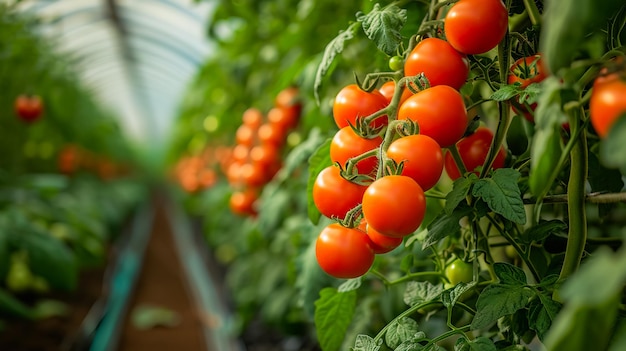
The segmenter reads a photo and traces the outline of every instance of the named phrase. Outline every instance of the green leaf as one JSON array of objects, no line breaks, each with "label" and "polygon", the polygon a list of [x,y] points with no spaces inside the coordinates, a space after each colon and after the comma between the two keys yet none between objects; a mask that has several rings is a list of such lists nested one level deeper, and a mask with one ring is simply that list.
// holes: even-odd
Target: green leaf
[{"label": "green leaf", "polygon": [[321,61],[316,72],[314,84],[313,88],[314,96],[318,104],[320,103],[319,92],[319,88],[321,87],[323,79],[329,70],[336,56],[342,52],[345,46],[345,42],[353,38],[358,26],[353,23],[349,28],[341,32],[332,40],[327,44]]},{"label": "green leaf", "polygon": [[467,206],[458,206],[451,214],[447,214],[443,210],[427,227],[428,231],[425,239],[422,244],[422,251],[433,245],[442,239],[457,232],[460,228],[459,220],[464,217],[469,215],[473,210]]},{"label": "green leaf", "polygon": [[482,198],[488,205],[491,210],[516,223],[523,224],[526,222],[526,214],[520,190],[517,184],[520,174],[517,170],[510,168],[502,168],[494,171],[491,178],[480,179],[474,186],[472,192],[474,196]]},{"label": "green leaf", "polygon": [[535,242],[539,242],[543,241],[547,237],[556,233],[564,233],[567,229],[567,224],[566,224],[560,220],[555,219],[553,220],[543,220],[534,226],[527,229],[521,236],[524,243],[529,244]]},{"label": "green leaf", "polygon": [[398,320],[394,320],[389,326],[385,334],[385,342],[390,348],[394,349],[404,342],[413,338],[415,334],[419,332],[418,323],[413,319],[407,317],[403,317]]},{"label": "green leaf", "polygon": [[556,317],[561,308],[561,304],[542,294],[539,294],[539,299],[531,302],[529,309],[528,322],[531,329],[536,331],[537,335],[541,341],[543,341],[552,324],[552,322]]},{"label": "green leaf", "polygon": [[[373,338],[367,335],[358,335],[356,339],[355,344],[353,351],[379,351],[382,344],[382,339],[379,339],[377,343]],[[322,350],[326,351],[325,349]]]},{"label": "green leaf", "polygon": [[557,126],[545,129],[540,129],[535,132],[531,145],[531,155],[529,179],[529,184],[531,193],[536,196],[546,193],[549,188],[553,186],[554,178],[552,175],[554,168],[558,163],[562,152],[561,137]]},{"label": "green leaf", "polygon": [[342,292],[346,292],[354,290],[357,290],[361,285],[362,281],[362,277],[358,277],[358,278],[349,279],[347,280],[338,287],[338,291],[341,293]]},{"label": "green leaf", "polygon": [[49,235],[38,231],[33,231],[21,236],[21,245],[28,253],[30,267],[33,273],[42,277],[49,283],[51,288],[56,289],[71,291],[77,288],[79,272],[79,266],[72,251],[64,243]]},{"label": "green leaf", "polygon": [[460,283],[456,284],[453,288],[446,290],[442,293],[441,298],[443,304],[450,312],[456,303],[461,296],[475,286],[475,282],[466,283],[461,281]]},{"label": "green leaf", "polygon": [[412,281],[407,284],[403,299],[405,303],[410,306],[432,301],[438,298],[442,294],[443,290],[443,285],[441,284],[434,285],[427,281],[418,282]]},{"label": "green leaf", "polygon": [[357,15],[357,21],[361,23],[364,31],[367,37],[374,42],[379,49],[389,56],[395,55],[398,47],[402,41],[401,31],[407,19],[407,13],[406,9],[402,9],[395,5],[387,6],[381,9],[380,4],[376,3],[372,11],[365,15],[361,13]]},{"label": "green leaf", "polygon": [[310,242],[304,251],[301,252],[296,258],[296,263],[298,268],[298,272],[295,284],[299,295],[299,300],[306,314],[310,317],[314,316],[314,303],[319,295],[319,291],[330,283],[332,278],[321,269],[317,261],[315,253],[315,238],[321,229],[317,227],[312,226],[310,230]]},{"label": "green leaf", "polygon": [[626,143],[623,141],[626,140],[626,112],[617,119],[611,127],[606,138],[600,143],[600,158],[602,162],[606,167],[619,169],[624,174],[626,174],[626,157],[623,156],[626,154]]},{"label": "green leaf", "polygon": [[480,329],[488,326],[501,317],[512,314],[526,306],[533,295],[532,291],[526,288],[519,286],[497,284],[493,284],[486,287],[481,293],[476,303],[476,314],[472,322],[472,329]]},{"label": "green leaf", "polygon": [[523,286],[527,284],[527,279],[526,275],[522,269],[511,264],[503,262],[496,262],[493,266],[494,271],[496,275],[499,279],[501,284],[510,285]]},{"label": "green leaf", "polygon": [[298,169],[307,163],[307,162],[325,140],[319,128],[315,127],[311,129],[311,130],[305,140],[292,149],[285,158],[284,165],[274,179],[278,179],[280,182],[289,181],[292,177],[293,173]]},{"label": "green leaf", "polygon": [[325,168],[333,164],[330,158],[330,146],[332,139],[329,138],[317,148],[317,150],[313,153],[309,159],[308,179],[307,186],[307,210],[309,218],[313,224],[318,224],[321,214],[317,208],[313,200],[313,194],[312,196],[313,188],[317,175]]},{"label": "green leaf", "polygon": [[497,90],[489,97],[490,100],[499,101],[506,101],[520,94],[522,91],[518,85],[503,85]]},{"label": "green leaf", "polygon": [[340,349],[347,330],[352,320],[356,305],[356,291],[340,292],[333,288],[325,288],[320,291],[320,297],[315,303],[315,315],[314,319],[318,340],[323,351],[335,351]]},{"label": "green leaf", "polygon": [[497,349],[493,341],[485,336],[480,336],[475,339],[471,341],[464,337],[459,338],[455,344],[454,349],[456,351],[496,351]]},{"label": "green leaf", "polygon": [[470,178],[461,177],[454,181],[452,190],[446,195],[445,210],[447,214],[451,214],[457,207],[462,201],[464,201],[469,193],[471,187],[477,178],[475,174],[471,173]]}]

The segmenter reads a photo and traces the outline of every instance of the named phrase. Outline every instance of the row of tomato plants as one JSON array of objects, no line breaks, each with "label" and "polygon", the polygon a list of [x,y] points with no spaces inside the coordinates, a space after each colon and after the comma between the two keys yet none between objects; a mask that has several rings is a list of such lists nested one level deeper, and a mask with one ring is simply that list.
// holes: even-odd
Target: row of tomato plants
[{"label": "row of tomato plants", "polygon": [[[303,132],[305,140],[290,152],[284,167],[261,194],[258,217],[217,227],[216,218],[205,217],[207,236],[218,257],[230,266],[229,282],[240,310],[263,315],[269,320],[283,325],[292,320],[312,326],[321,349],[392,350],[429,350],[618,349],[624,345],[621,301],[624,276],[613,267],[622,267],[624,161],[620,156],[624,131],[624,6],[609,2],[577,4],[535,1],[459,1],[432,3],[398,1],[371,6],[326,46],[308,88],[310,102],[321,101],[315,118],[335,121],[334,127],[322,121]],[[371,71],[355,71],[357,77],[330,93],[323,87],[342,75],[338,67],[352,47],[365,41],[373,42],[380,52],[366,56],[387,57],[389,68],[379,65]],[[216,210],[229,187],[213,189],[190,201],[195,211]],[[402,29],[418,23],[408,35]]]}]

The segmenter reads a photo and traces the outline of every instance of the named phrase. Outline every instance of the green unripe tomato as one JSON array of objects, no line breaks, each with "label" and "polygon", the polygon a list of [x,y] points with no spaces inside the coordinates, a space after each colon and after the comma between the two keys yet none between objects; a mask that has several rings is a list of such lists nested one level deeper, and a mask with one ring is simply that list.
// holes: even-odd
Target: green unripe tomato
[{"label": "green unripe tomato", "polygon": [[404,63],[402,57],[398,56],[394,56],[389,59],[389,68],[393,71],[397,71],[403,69],[404,65]]},{"label": "green unripe tomato", "polygon": [[445,268],[445,275],[449,281],[450,284],[455,285],[461,282],[468,283],[473,280],[473,265],[464,261],[460,259],[456,259],[450,264]]}]

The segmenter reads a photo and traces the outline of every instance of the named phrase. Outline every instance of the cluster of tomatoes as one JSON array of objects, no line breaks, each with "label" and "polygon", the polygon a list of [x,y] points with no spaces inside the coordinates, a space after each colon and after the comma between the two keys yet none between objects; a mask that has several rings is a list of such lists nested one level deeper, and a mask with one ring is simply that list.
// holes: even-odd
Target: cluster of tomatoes
[{"label": "cluster of tomatoes", "polygon": [[44,104],[42,98],[38,95],[20,94],[22,95],[17,96],[14,102],[14,110],[17,117],[24,122],[31,123],[36,121],[42,116],[44,108]]},{"label": "cluster of tomatoes", "polygon": [[101,180],[108,180],[124,176],[130,173],[131,169],[129,165],[114,161],[105,156],[99,155],[80,146],[72,143],[69,143],[61,147],[57,155],[57,165],[60,172],[66,175],[70,176],[80,171],[96,174]]},{"label": "cluster of tomatoes", "polygon": [[241,124],[236,131],[235,139],[236,143],[232,150],[231,162],[228,166],[226,172],[229,183],[233,189],[230,199],[230,207],[233,213],[244,216],[257,215],[256,202],[263,186],[270,181],[281,167],[282,163],[282,153],[289,134],[299,123],[302,107],[298,87],[290,86],[279,92],[275,98],[273,107],[269,109],[265,115],[258,109],[252,107],[244,111]]},{"label": "cluster of tomatoes", "polygon": [[179,184],[182,189],[189,193],[194,193],[211,188],[218,182],[218,169],[225,169],[226,165],[229,161],[231,150],[225,146],[206,146],[199,154],[189,155],[180,158],[173,168],[171,175],[175,182]]},{"label": "cluster of tomatoes", "polygon": [[[485,162],[494,134],[484,125],[465,137],[470,122],[463,97],[459,90],[466,82],[470,69],[467,55],[482,54],[495,48],[507,32],[508,12],[501,0],[460,0],[451,6],[445,20],[444,29],[446,39],[431,37],[421,39],[405,58],[393,57],[389,63],[393,71],[404,70],[404,78],[385,82],[379,87],[367,91],[355,84],[347,85],[336,95],[333,106],[333,117],[339,129],[331,141],[330,156],[333,165],[324,169],[318,174],[313,187],[313,201],[322,215],[338,220],[322,230],[316,242],[316,257],[321,268],[330,275],[339,278],[354,278],[365,274],[371,267],[377,254],[389,252],[399,246],[404,238],[418,229],[425,215],[426,201],[425,192],[438,184],[444,170],[454,180],[467,171],[473,172]],[[493,168],[504,167],[506,152],[502,147],[493,164]],[[474,21],[476,11],[485,12],[492,21]],[[459,156],[456,160],[448,149],[457,150]],[[462,162],[462,170],[456,165]]]}]

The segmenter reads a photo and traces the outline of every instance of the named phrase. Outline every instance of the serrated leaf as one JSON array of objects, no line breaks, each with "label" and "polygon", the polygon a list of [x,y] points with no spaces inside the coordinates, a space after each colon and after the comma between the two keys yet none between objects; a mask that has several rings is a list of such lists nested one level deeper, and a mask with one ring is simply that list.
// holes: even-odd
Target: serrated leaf
[{"label": "serrated leaf", "polygon": [[475,339],[470,341],[465,338],[466,337],[459,338],[455,344],[454,349],[456,351],[496,351],[497,349],[493,341],[485,336],[480,336]]},{"label": "serrated leaf", "polygon": [[523,89],[520,89],[518,85],[503,85],[503,86],[493,93],[489,98],[490,99],[496,101],[506,101],[518,95],[519,95],[522,90]]},{"label": "serrated leaf", "polygon": [[398,47],[402,41],[401,31],[407,19],[407,13],[406,9],[402,9],[395,5],[387,6],[381,9],[380,4],[376,3],[371,11],[367,14],[358,14],[357,21],[361,22],[363,30],[368,38],[374,42],[379,49],[389,56],[393,56],[396,52]]},{"label": "serrated leaf", "polygon": [[326,46],[320,63],[316,72],[313,89],[314,95],[318,105],[320,101],[319,94],[319,88],[321,87],[323,79],[329,70],[336,56],[344,50],[345,42],[353,38],[355,32],[358,27],[353,24],[347,29],[341,32],[332,40]]},{"label": "serrated leaf", "polygon": [[330,158],[330,146],[332,139],[329,138],[317,148],[315,152],[311,156],[308,161],[309,163],[307,189],[307,212],[309,218],[313,224],[318,224],[321,214],[314,203],[312,194],[315,181],[318,174],[325,168],[333,164]]},{"label": "serrated leaf", "polygon": [[526,275],[522,269],[511,264],[503,262],[494,263],[493,268],[496,275],[499,279],[501,284],[523,286],[527,284],[527,279]]},{"label": "serrated leaf", "polygon": [[412,306],[426,302],[429,302],[439,298],[439,297],[443,291],[443,285],[441,284],[434,285],[427,281],[418,282],[412,281],[407,284],[403,299],[407,305]]},{"label": "serrated leaf", "polygon": [[529,244],[533,242],[540,242],[552,234],[557,233],[563,232],[567,230],[567,225],[560,220],[553,219],[555,220],[545,220],[541,221],[536,225],[531,227],[524,232],[521,237],[525,243]]},{"label": "serrated leaf", "polygon": [[440,240],[456,232],[460,229],[459,221],[464,217],[469,215],[472,211],[471,207],[466,206],[458,207],[450,214],[446,214],[443,210],[427,227],[428,231],[425,239],[422,244],[422,250],[424,250],[438,242]]},{"label": "serrated leaf", "polygon": [[502,168],[494,171],[491,178],[480,179],[474,186],[472,192],[474,196],[482,198],[488,205],[491,210],[516,223],[523,224],[526,222],[526,214],[517,181],[520,176],[519,171],[509,168]]},{"label": "serrated leaf", "polygon": [[315,315],[314,319],[318,340],[323,351],[335,351],[340,349],[347,330],[352,320],[356,305],[356,291],[343,292],[341,293],[334,288],[325,288],[320,291],[320,297],[315,303]]},{"label": "serrated leaf", "polygon": [[355,344],[353,351],[378,351],[382,344],[382,339],[379,339],[377,343],[373,338],[367,335],[358,335],[356,339]]},{"label": "serrated leaf", "polygon": [[529,326],[532,330],[536,331],[537,335],[541,341],[543,341],[552,324],[552,322],[556,317],[561,308],[561,304],[542,294],[539,294],[539,300],[534,300],[535,302],[530,304],[528,318]]},{"label": "serrated leaf", "polygon": [[461,296],[475,286],[475,282],[466,283],[462,282],[457,284],[451,289],[449,289],[443,292],[441,296],[443,305],[447,308],[453,307]]},{"label": "serrated leaf", "polygon": [[454,181],[452,190],[446,195],[445,209],[446,213],[451,214],[463,200],[465,200],[469,192],[472,185],[476,179],[475,175],[472,173],[473,177],[465,178],[467,177],[461,177]]},{"label": "serrated leaf", "polygon": [[501,317],[515,313],[518,310],[523,308],[528,304],[529,300],[534,294],[531,290],[520,286],[516,286],[497,284],[493,284],[486,287],[481,293],[476,303],[476,312],[471,325],[473,329],[480,329],[486,327]]},{"label": "serrated leaf", "polygon": [[418,323],[413,319],[406,317],[404,317],[394,321],[388,326],[385,336],[385,342],[390,348],[394,349],[404,342],[413,339],[414,335],[419,332]]}]

